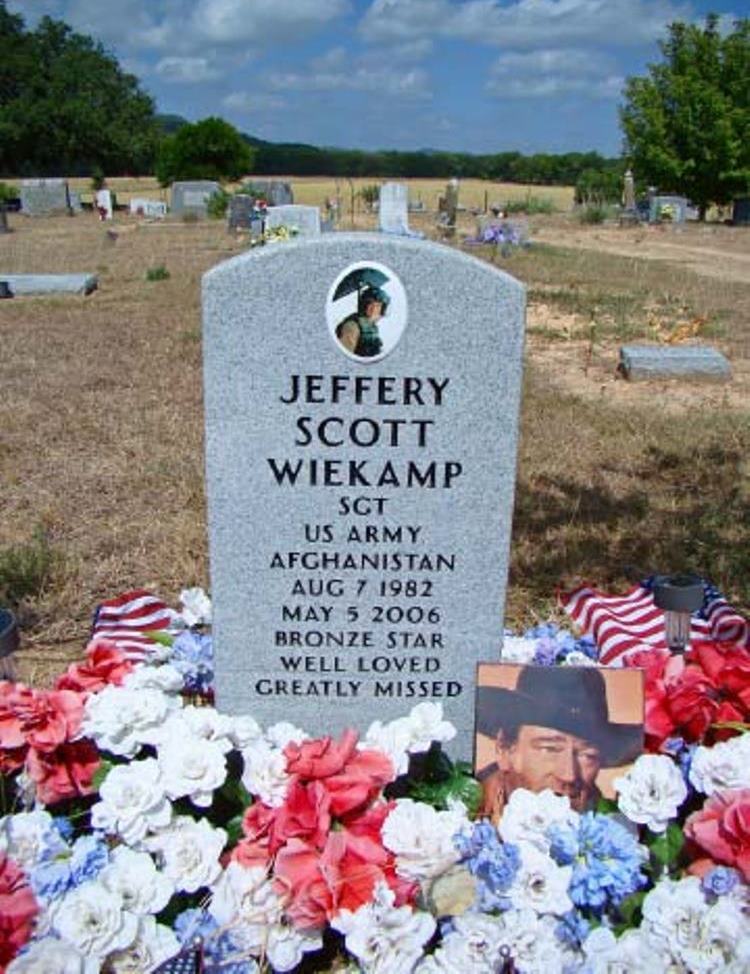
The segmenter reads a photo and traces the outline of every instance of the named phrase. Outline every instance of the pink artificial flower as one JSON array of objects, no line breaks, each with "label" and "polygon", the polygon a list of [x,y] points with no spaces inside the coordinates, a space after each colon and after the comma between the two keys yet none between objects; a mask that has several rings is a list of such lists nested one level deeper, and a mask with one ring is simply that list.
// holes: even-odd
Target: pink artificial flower
[{"label": "pink artificial flower", "polygon": [[71,798],[88,795],[94,791],[93,778],[101,762],[99,753],[94,744],[86,739],[61,745],[51,753],[30,749],[27,756],[26,769],[35,786],[37,799],[47,805]]},{"label": "pink artificial flower", "polygon": [[50,752],[63,743],[73,738],[80,728],[83,714],[83,697],[79,694],[69,690],[37,691],[22,684],[11,684],[13,688],[4,701],[4,726],[0,742],[5,747],[17,747],[19,738],[30,747],[43,752]]},{"label": "pink artificial flower", "polygon": [[32,932],[34,920],[39,910],[37,903],[23,871],[15,862],[0,853],[0,974],[4,974],[6,968],[24,945],[28,942]]},{"label": "pink artificial flower", "polygon": [[385,785],[394,780],[395,772],[391,760],[381,752],[373,750],[356,751],[340,773],[333,775],[322,782],[330,796],[331,813],[336,817],[347,815],[370,804],[380,793]]},{"label": "pink artificial flower", "polygon": [[272,836],[270,849],[273,854],[292,838],[299,838],[322,850],[331,827],[330,798],[325,786],[321,781],[315,781],[304,784],[299,781],[291,781],[283,806],[277,809],[272,828]]},{"label": "pink artificial flower", "polygon": [[296,928],[303,929],[322,929],[333,912],[333,895],[326,877],[321,867],[321,857],[320,852],[300,839],[292,838],[277,855],[274,870],[277,892],[287,898],[285,913]]},{"label": "pink artificial flower", "polygon": [[303,779],[308,780],[325,778],[340,772],[355,752],[358,736],[355,730],[348,729],[343,734],[339,743],[330,737],[308,740],[298,743],[290,742],[284,751],[287,762],[287,772],[291,775],[296,775]]},{"label": "pink artificial flower", "polygon": [[65,673],[57,680],[55,685],[57,690],[70,690],[80,693],[98,692],[107,685],[121,685],[126,675],[133,671],[134,664],[114,642],[99,638],[89,643],[86,652],[87,659],[83,662],[71,664]]},{"label": "pink artificial flower", "polygon": [[750,788],[718,792],[709,797],[702,809],[689,817],[685,825],[684,834],[715,861],[739,869],[746,881],[750,881]]}]

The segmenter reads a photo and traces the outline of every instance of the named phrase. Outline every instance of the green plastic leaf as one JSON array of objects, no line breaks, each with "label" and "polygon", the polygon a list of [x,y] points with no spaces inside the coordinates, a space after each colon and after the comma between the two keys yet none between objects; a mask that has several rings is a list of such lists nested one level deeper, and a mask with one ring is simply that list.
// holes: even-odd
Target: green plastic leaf
[{"label": "green plastic leaf", "polygon": [[171,647],[174,642],[174,638],[168,633],[164,631],[160,631],[156,632],[146,632],[145,635],[154,642],[167,647]]},{"label": "green plastic leaf", "polygon": [[685,840],[681,829],[675,823],[671,823],[664,834],[659,836],[652,840],[648,838],[647,842],[654,857],[661,866],[670,866],[675,862],[681,851]]},{"label": "green plastic leaf", "polygon": [[596,806],[596,812],[602,814],[613,814],[618,812],[618,805],[616,801],[602,796],[598,800]]},{"label": "green plastic leaf", "polygon": [[95,772],[92,779],[92,784],[95,790],[99,791],[102,784],[113,767],[115,766],[113,762],[103,759]]}]

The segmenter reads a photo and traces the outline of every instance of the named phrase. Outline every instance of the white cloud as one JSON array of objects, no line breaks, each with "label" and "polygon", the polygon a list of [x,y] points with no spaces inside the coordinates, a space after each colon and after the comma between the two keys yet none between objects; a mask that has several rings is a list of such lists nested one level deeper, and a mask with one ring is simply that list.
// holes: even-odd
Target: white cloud
[{"label": "white cloud", "polygon": [[155,68],[155,73],[167,82],[181,84],[194,84],[217,80],[222,76],[222,72],[212,65],[206,57],[189,57],[171,56],[160,59]]},{"label": "white cloud", "polygon": [[246,92],[233,92],[222,98],[222,106],[228,110],[243,114],[252,114],[257,112],[278,111],[286,107],[286,101],[278,95],[259,93],[254,94]]},{"label": "white cloud", "polygon": [[486,89],[492,94],[506,98],[549,97],[567,93],[584,93],[592,97],[618,97],[624,80],[616,71],[611,59],[603,54],[582,49],[542,49],[529,52],[514,51],[501,54],[492,65]]},{"label": "white cloud", "polygon": [[303,37],[343,14],[349,9],[349,0],[199,0],[192,13],[190,24],[195,34],[215,43],[235,43],[252,40],[256,44],[270,41],[293,40]]},{"label": "white cloud", "polygon": [[691,8],[686,0],[554,0],[515,0],[509,4],[496,0],[374,0],[360,23],[360,33],[366,39],[383,42],[438,37],[514,47],[529,47],[554,43],[558,45],[594,41],[614,46],[651,43],[669,22],[676,19],[691,19]]},{"label": "white cloud", "polygon": [[352,64],[345,70],[332,70],[312,71],[308,73],[272,73],[269,78],[269,85],[276,90],[326,91],[349,90],[368,92],[376,92],[385,95],[414,98],[423,98],[430,97],[429,78],[427,72],[420,68],[414,67],[401,70],[394,70],[389,65],[373,68],[363,65]]}]

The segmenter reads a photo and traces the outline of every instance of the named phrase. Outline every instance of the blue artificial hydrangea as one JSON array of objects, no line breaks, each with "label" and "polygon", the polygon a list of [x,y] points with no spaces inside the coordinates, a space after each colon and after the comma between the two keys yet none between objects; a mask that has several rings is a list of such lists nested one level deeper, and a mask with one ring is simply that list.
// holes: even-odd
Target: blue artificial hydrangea
[{"label": "blue artificial hydrangea", "polygon": [[555,928],[555,934],[562,943],[574,949],[579,949],[591,930],[591,923],[578,911],[574,909],[564,914],[559,921]]},{"label": "blue artificial hydrangea", "polygon": [[668,754],[673,758],[680,769],[686,784],[690,792],[694,791],[689,775],[692,762],[697,745],[688,745],[683,738],[678,736],[678,737],[669,738],[664,745],[664,752]]},{"label": "blue artificial hydrangea", "polygon": [[185,630],[176,637],[171,647],[172,653],[169,661],[182,675],[186,691],[205,694],[212,690],[214,678],[212,636],[189,630]]},{"label": "blue artificial hydrangea", "polygon": [[459,833],[454,838],[454,842],[462,858],[464,864],[477,881],[477,898],[479,906],[483,911],[506,910],[512,905],[507,893],[521,864],[520,853],[516,845],[501,842],[495,828],[490,823],[482,821],[475,824],[469,836]]},{"label": "blue artificial hydrangea", "polygon": [[184,911],[175,918],[174,930],[181,943],[186,946],[193,942],[196,937],[200,937],[203,942],[205,969],[208,973],[215,970],[225,974],[258,974],[259,969],[255,960],[247,956],[246,952],[237,946],[226,928],[221,928],[216,919],[204,910],[192,908]]},{"label": "blue artificial hydrangea", "polygon": [[63,839],[68,842],[73,838],[74,832],[74,828],[69,819],[63,816],[57,816],[53,818],[53,824],[59,835]]},{"label": "blue artificial hydrangea", "polygon": [[702,890],[708,895],[716,897],[724,895],[730,892],[740,882],[740,876],[737,870],[730,867],[722,866],[717,866],[705,874],[702,880],[701,885]]},{"label": "blue artificial hydrangea", "polygon": [[52,856],[39,862],[30,873],[30,882],[35,895],[41,899],[53,899],[97,877],[109,860],[109,854],[107,844],[95,836],[87,835],[79,838],[72,847],[65,845]]},{"label": "blue artificial hydrangea", "polygon": [[580,816],[577,829],[559,825],[552,826],[548,833],[551,855],[560,865],[573,865],[569,891],[570,898],[577,907],[590,909],[598,915],[609,905],[617,905],[628,896],[646,884],[646,877],[641,871],[647,852],[630,832],[612,817],[589,812]]},{"label": "blue artificial hydrangea", "polygon": [[596,645],[593,639],[587,636],[576,638],[569,631],[561,629],[553,623],[543,623],[530,628],[524,632],[523,638],[537,642],[533,662],[538,665],[554,665],[562,663],[572,652],[578,652],[595,661],[597,657]]}]

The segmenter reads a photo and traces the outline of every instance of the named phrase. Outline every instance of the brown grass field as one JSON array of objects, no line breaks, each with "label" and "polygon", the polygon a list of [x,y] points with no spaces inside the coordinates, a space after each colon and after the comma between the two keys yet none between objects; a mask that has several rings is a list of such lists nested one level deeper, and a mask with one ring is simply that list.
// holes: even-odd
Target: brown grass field
[{"label": "brown grass field", "polygon": [[[745,613],[750,606],[750,229],[713,225],[647,229],[581,225],[570,212],[571,189],[506,187],[476,182],[462,185],[461,200],[468,207],[531,195],[553,199],[560,212],[530,219],[532,247],[504,258],[485,247],[470,251],[510,271],[529,287],[525,380],[507,623],[520,628],[555,613],[555,587],[586,578],[609,590],[622,589],[641,573],[689,568],[709,575]],[[184,585],[208,585],[203,473],[200,311],[200,276],[215,264],[243,250],[246,240],[228,234],[222,221],[145,223],[117,213],[114,243],[92,214],[34,220],[10,213],[11,234],[0,236],[0,272],[98,272],[101,286],[91,297],[17,298],[0,303],[0,603],[15,606],[24,628],[21,674],[41,686],[81,651],[96,602],[133,587],[148,586],[172,603]],[[729,356],[734,371],[730,385],[629,384],[615,375],[619,345],[634,340],[712,342]],[[359,206],[351,213],[348,181],[341,181],[342,229],[375,227],[375,218]],[[293,180],[297,201],[319,203],[337,191],[333,181]],[[110,180],[121,202],[132,194],[158,195],[154,180]],[[412,189],[433,210],[442,181],[416,181]],[[411,224],[435,236],[435,213],[414,216]],[[474,217],[464,212],[455,245],[474,230]],[[146,271],[163,264],[170,278],[147,283]]]}]

